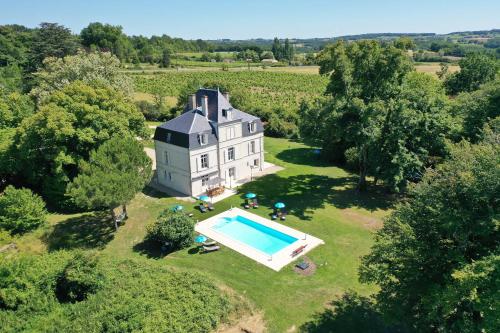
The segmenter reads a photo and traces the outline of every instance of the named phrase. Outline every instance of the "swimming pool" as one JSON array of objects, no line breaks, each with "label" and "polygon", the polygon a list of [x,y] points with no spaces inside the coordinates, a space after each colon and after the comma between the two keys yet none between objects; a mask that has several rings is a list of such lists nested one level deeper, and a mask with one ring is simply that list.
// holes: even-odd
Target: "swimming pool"
[{"label": "swimming pool", "polygon": [[[284,224],[276,222],[242,209],[234,207],[195,224],[195,231],[209,238],[226,247],[254,260],[259,263],[267,267],[277,271],[316,247],[324,243],[321,239],[292,228]],[[300,252],[296,253],[299,248]],[[221,259],[225,258],[221,255]]]},{"label": "swimming pool", "polygon": [[299,239],[259,223],[240,215],[237,215],[232,217],[224,217],[219,219],[212,227],[214,230],[265,253],[269,255],[272,255],[293,243]]}]

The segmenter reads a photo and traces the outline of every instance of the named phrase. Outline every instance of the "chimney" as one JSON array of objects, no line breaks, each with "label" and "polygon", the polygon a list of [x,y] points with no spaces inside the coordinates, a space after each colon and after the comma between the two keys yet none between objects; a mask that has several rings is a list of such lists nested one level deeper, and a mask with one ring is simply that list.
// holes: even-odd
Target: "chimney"
[{"label": "chimney", "polygon": [[196,95],[194,94],[190,94],[188,98],[188,109],[191,110],[196,109],[197,105],[196,100]]},{"label": "chimney", "polygon": [[208,96],[204,95],[201,100],[202,102],[202,112],[204,116],[208,119]]},{"label": "chimney", "polygon": [[224,92],[223,95],[226,99],[229,103],[230,96],[228,92]]}]

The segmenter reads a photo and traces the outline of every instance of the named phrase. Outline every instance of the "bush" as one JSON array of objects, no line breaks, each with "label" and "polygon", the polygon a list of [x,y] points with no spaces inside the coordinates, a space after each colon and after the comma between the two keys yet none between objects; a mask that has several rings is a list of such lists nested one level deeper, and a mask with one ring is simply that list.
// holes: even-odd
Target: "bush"
[{"label": "bush", "polygon": [[[103,255],[98,260],[91,254],[79,254],[75,255],[70,252],[59,251],[48,255],[33,255],[7,259],[0,262],[0,320],[2,332],[168,332],[213,332],[220,323],[226,319],[231,308],[230,299],[217,288],[205,275],[173,272],[159,263],[144,259],[116,260]],[[95,293],[80,302],[73,303],[59,302],[56,292],[58,279],[67,272],[71,271],[72,280],[87,281],[93,275],[89,270],[89,261],[95,260],[104,278],[100,287],[96,289]],[[80,259],[89,256],[94,259]]]},{"label": "bush", "polygon": [[192,244],[194,236],[194,220],[186,215],[182,212],[173,212],[168,209],[160,213],[155,223],[147,227],[147,238],[159,243],[168,243],[171,249],[180,249],[188,247]]},{"label": "bush", "polygon": [[20,189],[16,189],[12,186],[8,186],[0,197],[0,228],[10,231],[13,234],[21,234],[33,230],[46,223],[46,215],[47,213],[44,202],[41,197],[35,194],[30,190],[24,188]]},{"label": "bush", "polygon": [[76,254],[74,258],[68,263],[61,275],[58,279],[56,289],[56,294],[58,299],[63,302],[79,302],[85,300],[89,295],[94,293],[103,286],[104,277],[97,267],[98,259],[95,253],[91,252],[87,253],[82,252]]}]

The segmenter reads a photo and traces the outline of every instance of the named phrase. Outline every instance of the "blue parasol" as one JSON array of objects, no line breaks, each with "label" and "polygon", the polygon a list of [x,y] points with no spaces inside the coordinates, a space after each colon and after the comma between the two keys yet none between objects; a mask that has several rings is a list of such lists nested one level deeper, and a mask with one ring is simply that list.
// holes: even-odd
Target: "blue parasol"
[{"label": "blue parasol", "polygon": [[252,192],[248,193],[245,195],[245,198],[250,199],[252,199],[256,197],[256,194],[254,193],[250,193]]},{"label": "blue parasol", "polygon": [[203,195],[199,197],[199,200],[204,201],[209,201],[210,199],[208,196],[204,195]]},{"label": "blue parasol", "polygon": [[196,243],[202,243],[206,242],[207,238],[207,237],[203,235],[200,235],[196,237],[195,240]]},{"label": "blue parasol", "polygon": [[276,207],[274,208],[281,209],[285,207],[285,204],[281,202],[277,202],[274,206]]},{"label": "blue parasol", "polygon": [[174,212],[181,211],[183,210],[183,206],[181,205],[177,205],[173,207],[172,206],[172,211]]}]

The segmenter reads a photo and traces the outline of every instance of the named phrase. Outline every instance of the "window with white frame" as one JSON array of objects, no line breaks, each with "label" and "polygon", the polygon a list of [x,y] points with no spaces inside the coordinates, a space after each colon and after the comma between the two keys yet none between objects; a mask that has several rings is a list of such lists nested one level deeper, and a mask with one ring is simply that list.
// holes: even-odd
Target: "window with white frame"
[{"label": "window with white frame", "polygon": [[209,182],[209,177],[210,176],[206,175],[201,177],[202,185],[203,186],[207,186]]},{"label": "window with white frame", "polygon": [[201,168],[208,168],[209,164],[208,158],[208,154],[204,154],[202,155],[201,155],[200,159],[201,163],[199,164],[201,164]]},{"label": "window with white frame", "polygon": [[167,166],[169,163],[169,158],[168,151],[165,151],[164,154],[164,161]]},{"label": "window with white frame", "polygon": [[255,141],[251,141],[250,144],[250,153],[253,153],[251,154],[255,153],[256,149],[255,151]]},{"label": "window with white frame", "polygon": [[256,123],[254,122],[250,122],[249,125],[249,130],[252,134],[253,133],[256,131]]},{"label": "window with white frame", "polygon": [[228,151],[228,161],[231,161],[235,159],[235,148],[233,147],[229,147],[227,153]]},{"label": "window with white frame", "polygon": [[229,139],[233,139],[235,136],[235,127],[233,126],[226,128],[226,137],[229,141]]},{"label": "window with white frame", "polygon": [[206,145],[208,142],[208,134],[204,133],[206,134],[199,134],[199,141],[201,145]]},{"label": "window with white frame", "polygon": [[253,166],[255,167],[259,166],[259,159],[254,159],[253,162]]},{"label": "window with white frame", "polygon": [[171,133],[167,133],[167,140],[166,140],[168,144],[171,140]]}]

